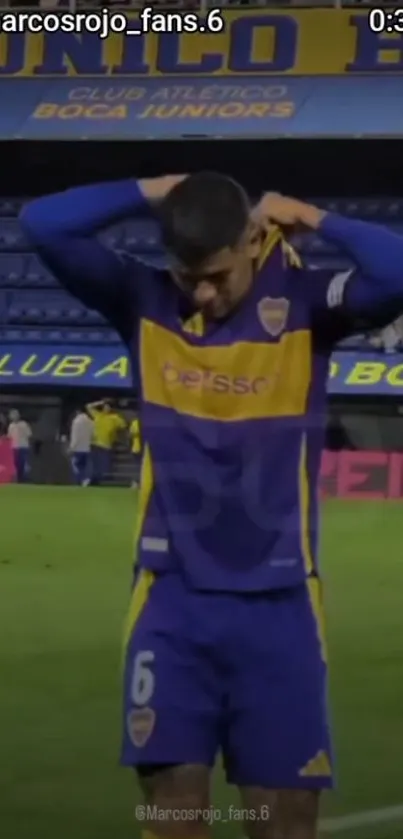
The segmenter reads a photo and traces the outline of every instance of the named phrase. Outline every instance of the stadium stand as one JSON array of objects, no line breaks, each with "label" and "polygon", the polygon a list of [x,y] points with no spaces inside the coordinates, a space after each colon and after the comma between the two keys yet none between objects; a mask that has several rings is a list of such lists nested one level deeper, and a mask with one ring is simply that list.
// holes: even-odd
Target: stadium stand
[{"label": "stadium stand", "polygon": [[[55,277],[46,270],[37,257],[31,254],[18,223],[17,216],[21,202],[11,199],[0,199],[0,339],[6,342],[44,343],[49,342],[105,344],[117,344],[119,339],[97,312],[87,310],[61,289]],[[102,238],[108,246],[134,253],[144,262],[164,266],[164,258],[155,226],[148,220],[134,220],[104,232]],[[317,202],[331,211],[388,224],[397,231],[403,232],[403,199],[357,199],[335,199]],[[314,235],[300,237],[295,243],[305,262],[311,266],[344,270],[350,267],[348,261],[344,259],[330,246]],[[360,336],[346,342],[344,346],[365,347],[370,339]],[[382,342],[378,337],[372,345],[382,350]]]}]

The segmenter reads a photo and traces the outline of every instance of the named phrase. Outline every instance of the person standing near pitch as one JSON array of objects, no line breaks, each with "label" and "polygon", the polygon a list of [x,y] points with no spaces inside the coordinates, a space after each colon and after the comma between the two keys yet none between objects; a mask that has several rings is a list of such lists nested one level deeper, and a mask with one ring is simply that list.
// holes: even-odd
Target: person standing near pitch
[{"label": "person standing near pitch", "polygon": [[[326,712],[326,658],[321,585],[317,563],[317,491],[329,357],[336,341],[357,329],[376,328],[396,317],[403,308],[403,239],[381,227],[327,213],[311,205],[275,194],[266,194],[258,207],[252,207],[241,185],[222,174],[201,174],[86,186],[32,201],[22,211],[21,222],[28,240],[65,287],[86,305],[101,312],[125,341],[141,381],[141,420],[144,447],[137,532],[137,561],[127,627],[122,763],[136,768],[149,810],[143,827],[146,839],[206,839],[209,835],[208,818],[210,772],[219,749],[223,752],[228,782],[238,785],[247,816],[243,830],[250,839],[315,839],[320,790],[332,786],[331,750]],[[143,212],[153,205],[171,266],[169,274],[144,265],[133,257],[109,251],[96,237],[100,229]],[[296,226],[308,229],[340,248],[356,266],[355,272],[307,271],[284,239],[282,231]]]}]

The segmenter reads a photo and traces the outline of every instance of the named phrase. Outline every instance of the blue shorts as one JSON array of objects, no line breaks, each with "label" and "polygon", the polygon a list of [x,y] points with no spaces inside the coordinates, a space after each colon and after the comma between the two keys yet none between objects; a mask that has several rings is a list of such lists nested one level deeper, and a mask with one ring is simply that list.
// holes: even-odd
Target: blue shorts
[{"label": "blue shorts", "polygon": [[316,579],[293,589],[250,595],[204,593],[187,590],[179,575],[169,574],[155,578],[150,572],[140,572],[133,593],[127,630],[124,681],[124,712],[122,764],[132,766],[147,764],[199,764],[213,766],[218,752],[223,752],[228,781],[242,786],[255,785],[267,788],[327,788],[332,786],[331,751],[326,708],[326,672],[320,584]]}]

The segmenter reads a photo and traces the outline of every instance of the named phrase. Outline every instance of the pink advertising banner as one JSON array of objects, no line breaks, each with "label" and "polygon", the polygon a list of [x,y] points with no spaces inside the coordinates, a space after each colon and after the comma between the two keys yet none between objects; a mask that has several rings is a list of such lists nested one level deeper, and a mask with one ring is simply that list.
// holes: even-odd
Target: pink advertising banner
[{"label": "pink advertising banner", "polygon": [[345,499],[367,500],[372,499],[403,499],[403,453],[395,453],[376,451],[342,451],[338,452],[324,451],[322,458],[320,484],[321,498],[334,497]]},{"label": "pink advertising banner", "polygon": [[14,479],[15,471],[13,453],[10,441],[5,437],[0,437],[0,484],[4,484],[12,482]]}]

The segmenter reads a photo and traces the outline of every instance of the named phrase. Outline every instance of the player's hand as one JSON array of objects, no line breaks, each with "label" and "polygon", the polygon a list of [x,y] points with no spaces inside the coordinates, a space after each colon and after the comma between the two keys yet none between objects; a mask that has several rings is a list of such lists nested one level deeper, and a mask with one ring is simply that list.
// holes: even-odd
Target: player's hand
[{"label": "player's hand", "polygon": [[299,202],[295,199],[286,197],[278,193],[266,193],[260,201],[255,210],[256,217],[262,225],[269,225],[276,224],[280,226],[293,226],[297,224],[299,220]]},{"label": "player's hand", "polygon": [[175,186],[185,180],[189,176],[186,174],[182,174],[180,175],[168,175],[163,178],[164,182],[164,186],[167,192],[171,191]]},{"label": "player's hand", "polygon": [[151,202],[157,202],[163,200],[174,187],[188,177],[185,173],[181,175],[168,175],[157,178],[149,179],[143,179],[138,181],[138,185],[146,199]]},{"label": "player's hand", "polygon": [[311,229],[317,229],[324,217],[325,213],[312,205],[310,205],[296,199],[284,196],[278,193],[266,193],[262,198],[255,210],[256,215],[256,219],[261,226],[266,229],[274,224],[290,229],[306,228]]}]

